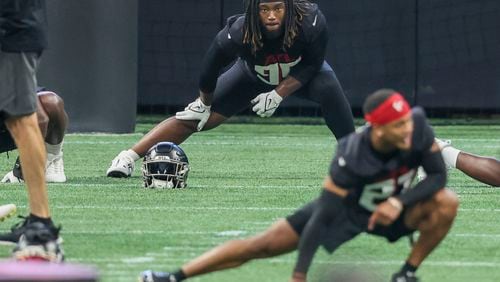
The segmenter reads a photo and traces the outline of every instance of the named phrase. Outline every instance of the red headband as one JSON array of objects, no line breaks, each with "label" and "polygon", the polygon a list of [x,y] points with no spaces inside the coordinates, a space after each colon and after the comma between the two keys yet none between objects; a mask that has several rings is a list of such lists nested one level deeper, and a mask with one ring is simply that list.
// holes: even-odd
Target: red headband
[{"label": "red headband", "polygon": [[410,107],[408,103],[400,93],[394,92],[389,98],[376,108],[369,113],[365,114],[365,120],[374,125],[384,125],[391,122],[401,118],[410,112]]}]

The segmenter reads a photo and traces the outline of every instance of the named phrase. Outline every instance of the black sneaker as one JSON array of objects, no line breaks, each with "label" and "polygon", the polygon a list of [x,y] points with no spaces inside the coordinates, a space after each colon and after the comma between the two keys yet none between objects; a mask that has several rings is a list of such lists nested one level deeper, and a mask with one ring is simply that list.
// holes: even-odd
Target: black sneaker
[{"label": "black sneaker", "polygon": [[420,279],[416,277],[414,272],[399,272],[392,275],[391,282],[416,282],[420,281]]},{"label": "black sneaker", "polygon": [[142,272],[138,280],[140,282],[177,282],[176,278],[171,274],[167,272],[156,272],[149,270]]},{"label": "black sneaker", "polygon": [[21,216],[17,217],[23,220],[12,227],[10,232],[2,234],[0,234],[0,245],[14,245],[18,243],[20,237],[24,231],[26,226],[30,221],[29,215],[28,217]]},{"label": "black sneaker", "polygon": [[14,176],[22,180],[24,180],[22,174],[22,170],[21,166],[20,159],[21,158],[17,157],[12,171]]},{"label": "black sneaker", "polygon": [[61,262],[64,260],[64,256],[59,235],[61,227],[56,228],[55,226],[36,221],[37,222],[30,222],[24,226],[24,232],[20,237],[17,245],[13,251],[13,257],[17,260],[40,260],[52,262]]}]

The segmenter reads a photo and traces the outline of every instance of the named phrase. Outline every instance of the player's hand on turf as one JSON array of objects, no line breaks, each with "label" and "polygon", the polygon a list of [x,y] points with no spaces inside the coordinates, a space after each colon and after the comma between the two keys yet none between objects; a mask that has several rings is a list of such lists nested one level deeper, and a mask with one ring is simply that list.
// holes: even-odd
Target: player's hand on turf
[{"label": "player's hand on turf", "polygon": [[273,91],[260,94],[250,102],[254,105],[252,109],[255,113],[261,117],[268,117],[272,116],[279,105],[283,99],[274,89]]},{"label": "player's hand on turf", "polygon": [[400,201],[394,198],[391,198],[379,204],[376,209],[371,216],[368,223],[368,230],[373,230],[376,224],[380,224],[386,226],[392,224],[399,216],[402,210],[402,205]]},{"label": "player's hand on turf", "polygon": [[205,125],[210,115],[211,111],[210,112],[211,106],[206,105],[202,102],[200,97],[193,102],[188,105],[183,111],[176,113],[176,118],[180,120],[199,120],[197,127],[197,131],[201,131]]}]

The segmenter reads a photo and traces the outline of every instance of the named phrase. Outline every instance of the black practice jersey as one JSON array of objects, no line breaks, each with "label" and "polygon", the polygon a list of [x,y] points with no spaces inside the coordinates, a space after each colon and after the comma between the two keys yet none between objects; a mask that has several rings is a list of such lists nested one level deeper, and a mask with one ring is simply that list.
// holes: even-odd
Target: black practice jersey
[{"label": "black practice jersey", "polygon": [[[418,167],[422,165],[426,171],[425,159],[427,155],[431,155],[430,149],[434,142],[434,136],[432,128],[428,125],[425,114],[421,108],[416,107],[411,110],[414,122],[414,128],[411,148],[406,151],[398,150],[388,155],[382,155],[376,152],[371,145],[370,138],[371,127],[366,127],[360,132],[352,133],[339,141],[336,155],[330,167],[330,174],[334,183],[340,187],[350,190],[349,197],[365,210],[373,211],[378,203],[385,201],[389,197],[405,193],[413,188],[413,183]],[[432,187],[431,192],[440,187]],[[442,158],[437,160],[442,161]]]},{"label": "black practice jersey", "polygon": [[321,67],[324,61],[327,42],[328,40],[326,20],[316,4],[311,4],[306,15],[302,21],[299,32],[293,43],[289,48],[283,49],[283,37],[272,39],[264,39],[263,47],[254,55],[250,44],[243,44],[243,28],[245,20],[245,15],[238,15],[230,17],[227,21],[227,25],[218,33],[206,54],[201,68],[200,89],[207,93],[211,93],[215,89],[217,78],[221,70],[237,58],[239,58],[245,62],[249,72],[263,82],[267,84],[276,86],[289,75],[300,81],[303,85],[307,83]]},{"label": "black practice jersey", "polygon": [[47,47],[45,0],[0,0],[0,40],[1,50],[5,52],[40,52]]}]

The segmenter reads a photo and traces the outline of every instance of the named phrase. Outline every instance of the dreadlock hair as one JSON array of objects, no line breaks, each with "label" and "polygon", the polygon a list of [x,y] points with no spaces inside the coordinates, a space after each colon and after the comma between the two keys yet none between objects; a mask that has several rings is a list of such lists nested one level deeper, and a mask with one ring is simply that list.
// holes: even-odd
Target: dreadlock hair
[{"label": "dreadlock hair", "polygon": [[369,114],[394,94],[398,92],[392,89],[380,89],[369,95],[366,99],[363,105],[363,110],[364,114]]},{"label": "dreadlock hair", "polygon": [[[288,48],[292,45],[299,32],[299,28],[301,25],[303,19],[306,14],[311,3],[307,0],[277,0],[285,3],[284,35],[283,42],[283,49]],[[252,54],[254,54],[263,47],[262,36],[259,13],[259,8],[260,0],[245,0],[245,21],[243,29],[244,36],[243,37],[243,43],[251,45],[252,50]]]}]

